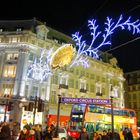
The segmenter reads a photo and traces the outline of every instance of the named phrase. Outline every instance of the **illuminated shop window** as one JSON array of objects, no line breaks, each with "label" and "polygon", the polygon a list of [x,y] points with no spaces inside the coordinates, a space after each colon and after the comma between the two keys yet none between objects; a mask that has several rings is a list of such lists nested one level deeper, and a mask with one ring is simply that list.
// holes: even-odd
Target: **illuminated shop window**
[{"label": "illuminated shop window", "polygon": [[11,38],[11,42],[15,43],[19,41],[18,40],[16,37],[12,37],[14,38]]},{"label": "illuminated shop window", "polygon": [[16,66],[14,65],[5,65],[4,68],[3,77],[9,77],[14,78],[16,75]]},{"label": "illuminated shop window", "polygon": [[9,53],[11,54],[7,54],[6,60],[17,60],[18,58],[18,54],[16,53]]},{"label": "illuminated shop window", "polygon": [[3,84],[3,95],[13,95],[13,92],[14,84]]}]

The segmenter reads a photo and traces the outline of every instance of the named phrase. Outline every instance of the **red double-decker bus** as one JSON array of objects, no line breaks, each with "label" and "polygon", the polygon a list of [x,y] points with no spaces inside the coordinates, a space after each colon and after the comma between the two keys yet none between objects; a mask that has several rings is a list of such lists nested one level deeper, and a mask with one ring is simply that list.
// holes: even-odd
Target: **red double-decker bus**
[{"label": "red double-decker bus", "polygon": [[[91,139],[92,139],[93,132],[97,132],[102,134],[103,130],[107,130],[112,128],[111,113],[111,108],[110,106],[102,105],[96,105],[78,104],[73,104],[70,117],[70,122],[69,126],[68,133],[69,140],[77,140],[79,137],[82,129],[84,126],[87,130],[89,134]],[[133,136],[133,137],[137,137],[137,125],[136,114],[134,110],[124,108],[122,109],[114,107],[113,106],[114,125],[114,129],[116,129],[119,133],[121,137],[121,140],[123,137],[122,132],[125,127],[126,129],[126,127],[132,130]]]}]

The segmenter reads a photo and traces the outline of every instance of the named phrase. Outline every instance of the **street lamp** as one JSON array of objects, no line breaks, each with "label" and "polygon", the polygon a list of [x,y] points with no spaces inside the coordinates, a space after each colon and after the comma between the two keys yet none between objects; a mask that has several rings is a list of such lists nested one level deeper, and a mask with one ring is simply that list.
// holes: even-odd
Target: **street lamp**
[{"label": "street lamp", "polygon": [[38,99],[37,101],[37,95],[35,98],[34,104],[35,104],[34,108],[33,117],[33,126],[35,123],[35,119],[36,113],[37,103]]},{"label": "street lamp", "polygon": [[57,115],[57,120],[56,127],[55,136],[57,139],[58,135],[59,124],[60,110],[60,106],[61,100],[61,96],[62,95],[58,94],[58,102]]},{"label": "street lamp", "polygon": [[114,136],[114,117],[113,104],[113,98],[115,97],[111,96],[110,95],[111,101],[111,116],[112,128],[112,140],[115,138],[113,138]]}]

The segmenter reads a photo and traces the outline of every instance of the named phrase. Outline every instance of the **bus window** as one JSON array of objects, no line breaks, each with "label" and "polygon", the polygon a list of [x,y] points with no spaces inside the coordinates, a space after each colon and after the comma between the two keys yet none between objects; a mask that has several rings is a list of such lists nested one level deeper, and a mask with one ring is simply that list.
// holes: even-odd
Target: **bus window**
[{"label": "bus window", "polygon": [[94,132],[94,123],[91,123],[85,122],[84,126],[88,132],[92,132],[90,133]]},{"label": "bus window", "polygon": [[133,111],[129,111],[130,115],[130,117],[135,117],[135,112]]},{"label": "bus window", "polygon": [[105,108],[105,114],[111,114],[111,109],[109,108]]},{"label": "bus window", "polygon": [[129,111],[127,110],[123,110],[123,116],[129,116]]},{"label": "bus window", "polygon": [[120,110],[114,109],[113,111],[114,115],[120,115]]},{"label": "bus window", "polygon": [[78,112],[76,111],[84,112],[86,107],[86,105],[84,104],[75,104],[74,106],[73,104],[72,111],[73,112]]}]

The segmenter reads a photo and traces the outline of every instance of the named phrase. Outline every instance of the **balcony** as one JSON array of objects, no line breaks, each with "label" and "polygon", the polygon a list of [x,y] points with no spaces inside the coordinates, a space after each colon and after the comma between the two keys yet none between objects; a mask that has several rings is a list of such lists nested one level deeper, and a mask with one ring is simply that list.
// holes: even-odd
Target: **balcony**
[{"label": "balcony", "polygon": [[85,93],[88,91],[85,89],[80,89],[80,92]]},{"label": "balcony", "polygon": [[102,93],[98,92],[97,91],[96,96],[102,96]]},{"label": "balcony", "polygon": [[67,89],[68,89],[68,85],[63,84],[59,84],[59,90],[60,88]]}]

